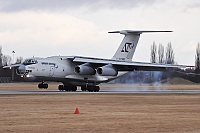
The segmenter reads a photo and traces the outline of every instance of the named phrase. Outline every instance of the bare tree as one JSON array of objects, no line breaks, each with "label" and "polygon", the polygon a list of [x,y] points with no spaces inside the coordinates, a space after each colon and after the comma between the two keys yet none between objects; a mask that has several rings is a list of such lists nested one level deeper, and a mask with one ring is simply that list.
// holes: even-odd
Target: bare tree
[{"label": "bare tree", "polygon": [[169,42],[166,48],[166,54],[165,59],[166,57],[165,62],[167,64],[174,64],[174,54],[173,49],[171,43],[172,42]]},{"label": "bare tree", "polygon": [[153,44],[151,46],[151,60],[150,58],[151,63],[156,63],[156,59],[157,47],[154,41]]},{"label": "bare tree", "polygon": [[158,62],[160,63],[164,63],[164,46],[161,44],[159,44],[158,51]]},{"label": "bare tree", "polygon": [[17,57],[16,62],[16,64],[21,64],[23,60],[23,57],[19,56],[21,57]]},{"label": "bare tree", "polygon": [[3,66],[7,66],[8,65],[7,61],[7,57],[5,56],[3,56],[2,59]]},{"label": "bare tree", "polygon": [[3,65],[3,66],[10,65],[12,60],[11,56],[7,55],[5,55],[2,57]]},{"label": "bare tree", "polygon": [[196,73],[200,73],[200,43],[198,43],[196,49],[195,63],[195,68],[196,66],[195,71]]}]

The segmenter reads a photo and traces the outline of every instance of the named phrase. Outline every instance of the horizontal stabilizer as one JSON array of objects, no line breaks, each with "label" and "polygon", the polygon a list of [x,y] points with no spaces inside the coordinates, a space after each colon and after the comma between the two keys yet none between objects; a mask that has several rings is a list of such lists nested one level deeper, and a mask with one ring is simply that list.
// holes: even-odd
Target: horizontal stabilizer
[{"label": "horizontal stabilizer", "polygon": [[163,31],[149,30],[151,31],[145,30],[119,30],[121,31],[117,31],[107,32],[110,33],[119,33],[125,35],[125,36],[117,50],[112,59],[117,60],[127,61],[131,61],[133,56],[139,40],[140,36],[140,34],[144,33],[148,33],[163,32],[173,32],[171,31],[167,31],[161,30]]},{"label": "horizontal stabilizer", "polygon": [[160,32],[174,32],[172,31],[152,31],[138,30],[120,30],[122,31],[117,31],[107,32],[110,33],[115,33],[126,34],[124,35],[129,34],[138,34],[147,33]]}]

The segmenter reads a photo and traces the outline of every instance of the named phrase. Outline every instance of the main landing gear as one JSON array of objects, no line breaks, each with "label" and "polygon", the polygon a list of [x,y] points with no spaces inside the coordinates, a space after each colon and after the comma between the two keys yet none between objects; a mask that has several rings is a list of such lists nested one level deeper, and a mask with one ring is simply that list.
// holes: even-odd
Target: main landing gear
[{"label": "main landing gear", "polygon": [[[58,88],[59,91],[66,91],[71,92],[69,91],[73,92],[77,91],[77,86],[69,85],[63,84],[65,85],[59,85]],[[99,92],[100,88],[101,87],[97,86],[85,85],[86,86],[81,86],[81,90],[83,91],[94,92]],[[48,84],[44,82],[43,82],[39,84],[38,83],[38,88],[41,89],[47,89],[48,88]]]},{"label": "main landing gear", "polygon": [[[58,88],[59,91],[70,91],[74,92],[77,91],[77,87],[76,86],[68,85],[59,85]],[[100,88],[99,86],[81,86],[81,90],[84,91],[95,92],[99,92]]]},{"label": "main landing gear", "polygon": [[81,86],[81,90],[84,91],[95,92],[99,92],[100,88],[99,86]]},{"label": "main landing gear", "polygon": [[63,85],[59,85],[58,88],[59,91],[70,91],[75,92],[77,89],[77,87],[75,86]]}]

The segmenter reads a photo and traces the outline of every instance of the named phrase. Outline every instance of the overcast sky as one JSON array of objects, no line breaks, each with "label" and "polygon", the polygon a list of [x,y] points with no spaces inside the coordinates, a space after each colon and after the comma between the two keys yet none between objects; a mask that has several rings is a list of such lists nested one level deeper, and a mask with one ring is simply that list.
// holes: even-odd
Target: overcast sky
[{"label": "overcast sky", "polygon": [[196,45],[200,42],[200,0],[97,0],[36,0],[0,0],[0,44],[3,48],[3,54],[12,56],[12,51],[15,50],[15,57],[21,56],[25,58],[34,56],[37,57],[46,57],[56,55],[65,55],[67,56],[74,55],[94,57],[111,58],[114,54],[120,43],[123,38],[123,35],[117,34],[107,34],[108,31],[122,30],[126,29],[131,30],[173,30],[173,33],[154,33],[142,34],[133,59],[135,61],[150,62],[150,47],[154,41],[157,45],[161,43],[166,47],[168,42],[171,42],[175,55],[175,61],[179,64],[194,65]]}]

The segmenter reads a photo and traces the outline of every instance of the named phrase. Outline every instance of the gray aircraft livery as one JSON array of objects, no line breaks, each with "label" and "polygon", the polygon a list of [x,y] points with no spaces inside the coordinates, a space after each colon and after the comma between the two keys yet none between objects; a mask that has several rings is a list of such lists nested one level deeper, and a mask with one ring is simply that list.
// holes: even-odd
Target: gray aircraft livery
[{"label": "gray aircraft livery", "polygon": [[142,33],[159,32],[172,32],[170,31],[144,31],[126,30],[117,31],[109,32],[107,33],[119,33],[125,35],[121,43],[113,57],[110,59],[92,58],[88,57],[72,56],[55,56],[44,58],[33,58],[27,59],[21,64],[17,64],[9,66],[5,66],[4,68],[8,68],[17,67],[16,72],[24,78],[29,79],[32,81],[36,80],[42,82],[38,86],[38,88],[42,88],[47,89],[48,87],[47,81],[61,82],[63,84],[58,86],[59,91],[76,91],[78,86],[80,86],[82,91],[97,92],[100,90],[99,84],[111,81],[125,74],[130,71],[135,71],[139,70],[148,71],[164,71],[178,69],[182,68],[185,66],[177,65],[172,65],[151,63],[137,62],[132,61],[132,58],[136,49],[139,39],[139,38]]}]

